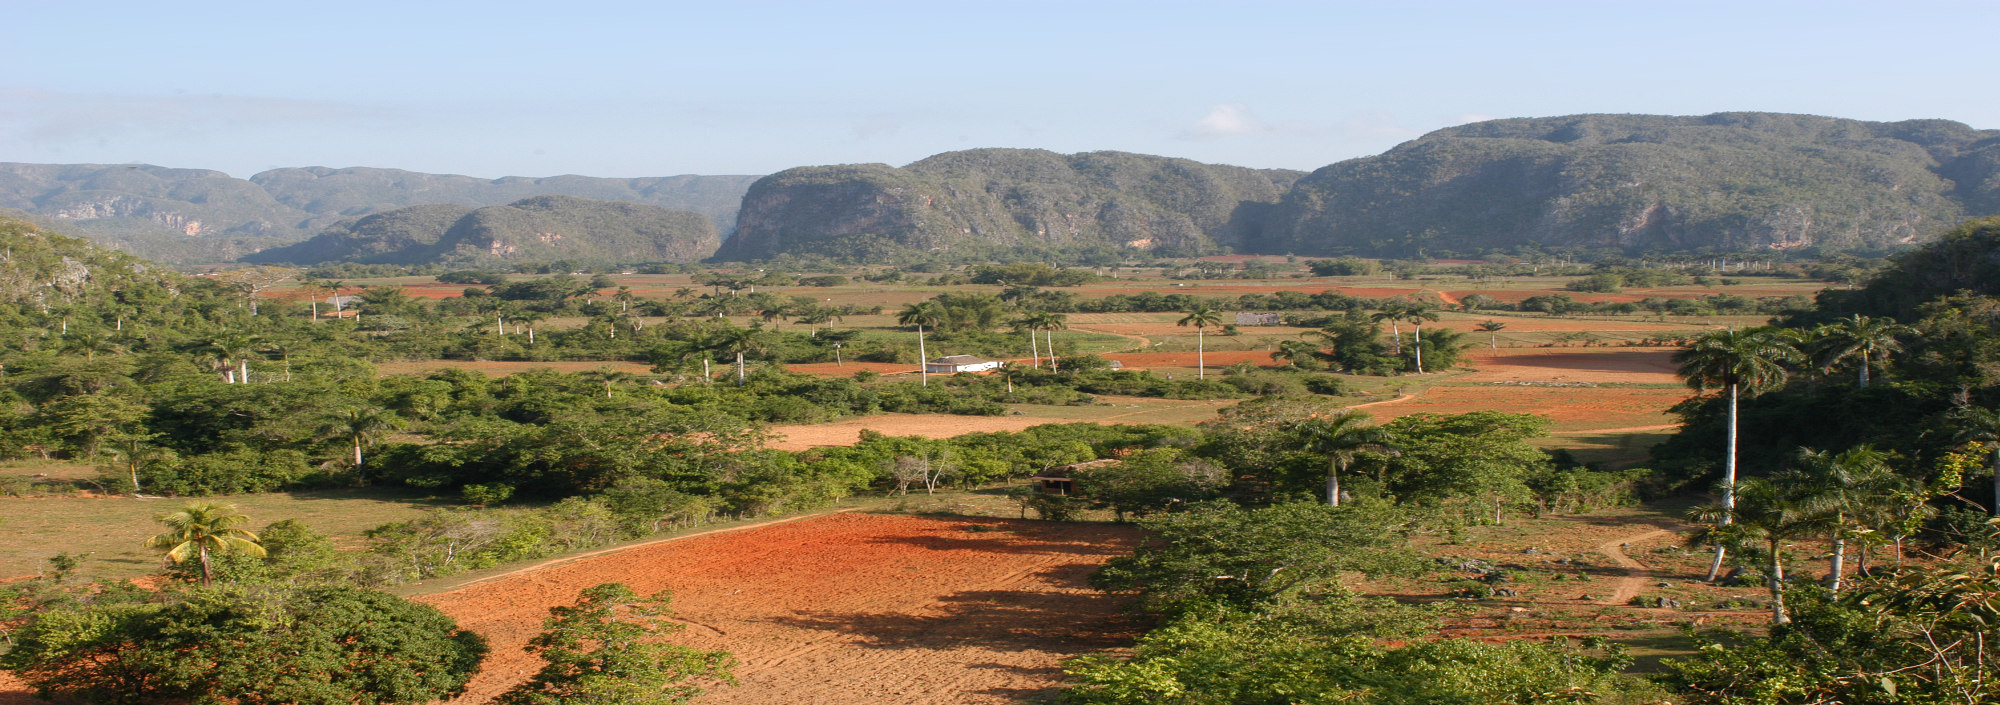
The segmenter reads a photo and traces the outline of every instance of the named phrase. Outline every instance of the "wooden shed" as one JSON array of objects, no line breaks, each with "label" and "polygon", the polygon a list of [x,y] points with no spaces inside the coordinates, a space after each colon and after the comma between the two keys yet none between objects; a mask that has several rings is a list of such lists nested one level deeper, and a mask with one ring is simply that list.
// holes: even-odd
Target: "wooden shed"
[{"label": "wooden shed", "polygon": [[1079,471],[1119,463],[1119,459],[1100,459],[1065,465],[1052,468],[1030,479],[1037,493],[1063,495],[1075,494],[1075,476]]}]

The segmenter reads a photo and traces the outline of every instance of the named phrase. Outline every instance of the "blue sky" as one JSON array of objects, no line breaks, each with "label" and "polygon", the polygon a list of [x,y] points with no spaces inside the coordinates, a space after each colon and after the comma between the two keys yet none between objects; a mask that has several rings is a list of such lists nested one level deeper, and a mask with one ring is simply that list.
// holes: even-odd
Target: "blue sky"
[{"label": "blue sky", "polygon": [[1996,2],[1191,2],[744,2],[60,3],[49,0],[0,0],[9,44],[0,65],[0,161],[151,164],[217,169],[242,177],[277,166],[372,166],[480,176],[751,174],[810,164],[913,161],[938,152],[979,147],[1031,147],[1066,152],[1121,150],[1248,166],[1308,169],[1380,151],[1431,130],[1478,119],[1596,112],[1690,114],[1737,110],[1796,112],[1875,120],[1943,118],[2000,129],[2000,99],[1989,35],[2000,19]]}]

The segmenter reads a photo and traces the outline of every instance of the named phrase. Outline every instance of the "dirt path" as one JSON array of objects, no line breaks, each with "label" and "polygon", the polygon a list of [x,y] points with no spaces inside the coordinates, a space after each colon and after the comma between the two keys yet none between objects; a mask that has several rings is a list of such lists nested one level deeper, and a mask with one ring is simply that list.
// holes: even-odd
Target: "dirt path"
[{"label": "dirt path", "polygon": [[1627,570],[1628,576],[1620,579],[1613,594],[1603,602],[1610,604],[1624,604],[1640,594],[1646,581],[1654,577],[1647,566],[1627,556],[1622,549],[1626,546],[1651,540],[1675,533],[1666,529],[1656,529],[1638,534],[1613,539],[1597,546],[1596,550],[1610,558],[1615,564]]}]

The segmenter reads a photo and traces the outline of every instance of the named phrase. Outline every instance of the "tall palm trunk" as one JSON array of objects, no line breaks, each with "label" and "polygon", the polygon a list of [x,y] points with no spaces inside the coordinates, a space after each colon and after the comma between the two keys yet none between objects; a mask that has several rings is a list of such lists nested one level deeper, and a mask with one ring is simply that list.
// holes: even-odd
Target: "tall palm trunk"
[{"label": "tall palm trunk", "polygon": [[247,365],[247,358],[243,358],[238,361],[240,370],[239,375],[241,383],[247,384],[249,380]]},{"label": "tall palm trunk", "polygon": [[1336,461],[1330,465],[1326,488],[1327,503],[1331,506],[1339,506],[1340,488],[1339,476],[1340,464]]},{"label": "tall palm trunk", "polygon": [[1869,385],[1870,379],[1870,355],[1864,350],[1862,355],[1863,363],[1860,367],[1858,384],[1859,388],[1864,389]]},{"label": "tall palm trunk", "polygon": [[737,375],[737,386],[741,387],[746,385],[746,372],[743,352],[739,351],[735,353],[735,363]]},{"label": "tall palm trunk", "polygon": [[1205,379],[1205,342],[1203,333],[1205,329],[1201,326],[1197,326],[1198,344],[1198,360],[1197,364],[1198,376],[1198,380]]},{"label": "tall palm trunk", "polygon": [[1392,320],[1392,333],[1393,347],[1392,354],[1401,355],[1400,329],[1399,325],[1396,321]]},{"label": "tall palm trunk", "polygon": [[1053,328],[1049,328],[1045,333],[1046,339],[1046,348],[1049,352],[1050,363],[1052,372],[1057,370],[1057,359],[1053,344]]},{"label": "tall palm trunk", "polygon": [[1038,341],[1035,334],[1035,329],[1030,328],[1031,358],[1033,361],[1033,367],[1039,369],[1039,350]]},{"label": "tall palm trunk", "polygon": [[1421,339],[1421,324],[1419,323],[1414,326],[1414,340],[1413,347],[1415,354],[1416,373],[1420,374],[1424,373],[1422,356]]},{"label": "tall palm trunk", "polygon": [[202,571],[202,582],[204,586],[212,585],[212,569],[209,552],[206,546],[202,546],[199,550],[199,559]]},{"label": "tall palm trunk", "polygon": [[918,325],[919,333],[920,355],[920,378],[923,386],[927,387],[928,383],[928,357],[924,337],[924,326]]},{"label": "tall palm trunk", "polygon": [[1830,562],[1831,566],[1830,587],[1831,591],[1836,594],[1840,592],[1843,582],[1846,542],[1843,534],[1836,534],[1833,542],[1833,552]]},{"label": "tall palm trunk", "polygon": [[[1719,522],[1720,526],[1732,524],[1735,505],[1735,496],[1738,436],[1738,383],[1733,381],[1728,384],[1729,393],[1723,505],[1725,511]],[[1706,581],[1713,582],[1720,573],[1721,567],[1726,555],[1726,548],[1718,544]]]},{"label": "tall palm trunk", "polygon": [[1773,624],[1785,624],[1789,622],[1784,603],[1784,571],[1779,551],[1779,543],[1775,538],[1767,541],[1768,547],[1771,554],[1771,573],[1768,579],[1768,583],[1772,596]]}]

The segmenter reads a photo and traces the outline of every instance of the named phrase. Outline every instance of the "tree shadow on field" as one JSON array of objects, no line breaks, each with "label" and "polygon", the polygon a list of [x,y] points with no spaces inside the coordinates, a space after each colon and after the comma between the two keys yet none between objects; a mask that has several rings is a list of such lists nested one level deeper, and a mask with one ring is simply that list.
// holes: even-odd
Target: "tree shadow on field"
[{"label": "tree shadow on field", "polygon": [[[766,621],[796,628],[845,635],[864,648],[922,650],[946,650],[970,647],[999,651],[1045,651],[1071,653],[1096,651],[1126,645],[1138,634],[1139,625],[1124,613],[1127,597],[1091,591],[1056,592],[1002,589],[963,591],[945,596],[915,612],[800,611],[789,617],[776,617]],[[1082,588],[1093,566],[1063,566],[1039,573],[1039,582],[1070,589]]]},{"label": "tree shadow on field", "polygon": [[1128,552],[1136,543],[1139,531],[1128,526],[1010,520],[967,522],[956,529],[942,532],[880,536],[868,540],[875,543],[903,545],[930,551],[965,551],[994,554],[1029,555],[1113,556]]}]

